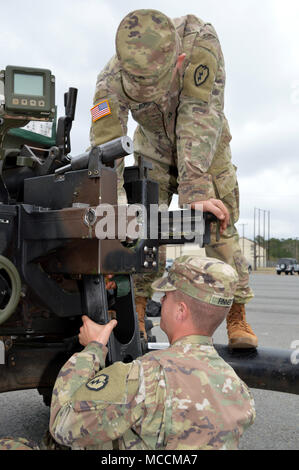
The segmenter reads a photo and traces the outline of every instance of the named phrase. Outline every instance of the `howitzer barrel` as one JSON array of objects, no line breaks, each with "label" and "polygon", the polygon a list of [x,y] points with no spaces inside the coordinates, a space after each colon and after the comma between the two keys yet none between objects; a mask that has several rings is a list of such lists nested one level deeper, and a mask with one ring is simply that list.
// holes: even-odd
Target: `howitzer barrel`
[{"label": "howitzer barrel", "polygon": [[71,171],[80,170],[88,168],[90,156],[93,151],[97,151],[101,160],[102,164],[107,164],[111,163],[115,160],[132,154],[133,150],[133,144],[131,139],[127,136],[123,136],[101,145],[92,149],[91,152],[86,152],[78,156],[72,158],[70,164],[56,170],[56,174],[66,173],[64,172]]},{"label": "howitzer barrel", "polygon": [[133,141],[127,136],[126,136],[113,140],[102,145],[100,147],[102,154],[102,162],[105,164],[113,162],[115,159],[122,158],[129,155],[133,153]]}]

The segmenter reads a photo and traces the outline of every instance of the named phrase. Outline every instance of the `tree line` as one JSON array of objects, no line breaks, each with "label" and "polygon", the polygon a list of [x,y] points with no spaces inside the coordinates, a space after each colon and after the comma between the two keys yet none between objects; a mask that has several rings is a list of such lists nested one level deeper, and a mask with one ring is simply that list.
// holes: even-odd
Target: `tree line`
[{"label": "tree line", "polygon": [[255,240],[257,244],[267,249],[269,262],[274,261],[280,258],[296,258],[299,262],[299,238],[280,239],[274,238],[269,239],[271,240],[266,240],[261,236],[257,236]]}]

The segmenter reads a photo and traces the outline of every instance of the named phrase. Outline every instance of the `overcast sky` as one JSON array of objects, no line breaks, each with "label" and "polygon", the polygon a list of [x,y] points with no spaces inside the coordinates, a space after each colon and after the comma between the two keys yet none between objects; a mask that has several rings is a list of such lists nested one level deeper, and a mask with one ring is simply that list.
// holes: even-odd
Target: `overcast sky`
[{"label": "overcast sky", "polygon": [[[244,223],[245,236],[252,238],[254,207],[271,212],[271,235],[280,238],[299,237],[299,18],[299,0],[186,0],[182,2],[165,1],[119,0],[15,0],[11,2],[0,0],[0,16],[1,66],[16,65],[49,68],[56,77],[56,98],[59,116],[63,114],[63,94],[71,86],[79,89],[76,117],[72,134],[72,156],[81,153],[89,144],[90,113],[97,75],[115,51],[114,40],[117,27],[122,18],[132,10],[140,8],[155,8],[172,17],[194,14],[214,25],[220,39],[225,58],[227,78],[225,111],[229,121],[233,137],[232,146],[233,163],[237,166],[241,197],[241,215],[239,227],[242,236]],[[129,136],[133,137],[134,126],[130,123]],[[263,234],[263,217],[261,223],[261,234]]]}]

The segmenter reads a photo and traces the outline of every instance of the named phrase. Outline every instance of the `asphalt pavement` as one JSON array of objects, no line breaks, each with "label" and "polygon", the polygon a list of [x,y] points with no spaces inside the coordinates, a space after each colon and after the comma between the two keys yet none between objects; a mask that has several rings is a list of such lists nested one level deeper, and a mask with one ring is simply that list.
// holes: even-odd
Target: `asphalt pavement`
[{"label": "asphalt pavement", "polygon": [[[253,273],[250,278],[255,297],[247,307],[247,318],[253,329],[259,338],[259,345],[264,348],[285,349],[289,350],[295,342],[299,342],[299,276],[278,276],[271,274],[259,274]],[[257,417],[253,426],[246,432],[241,441],[240,450],[299,450],[299,396],[269,391],[251,389],[255,400]],[[39,442],[48,425],[49,415],[49,410],[36,390],[27,390],[0,394],[0,437],[25,437]],[[215,344],[226,344],[227,340],[225,324],[218,329],[214,337]],[[159,341],[166,341],[166,337],[157,325],[153,330]],[[155,318],[154,322],[160,321]]]}]

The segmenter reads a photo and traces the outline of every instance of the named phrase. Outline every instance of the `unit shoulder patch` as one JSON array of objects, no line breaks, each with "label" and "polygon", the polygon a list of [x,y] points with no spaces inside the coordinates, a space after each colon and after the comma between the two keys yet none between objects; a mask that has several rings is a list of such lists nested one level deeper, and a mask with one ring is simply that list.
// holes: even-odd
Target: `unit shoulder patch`
[{"label": "unit shoulder patch", "polygon": [[99,372],[92,378],[87,379],[72,396],[72,400],[74,404],[74,409],[80,411],[95,409],[103,407],[103,403],[117,405],[123,405],[127,403],[128,397],[128,389],[130,388],[130,393],[135,393],[135,388],[138,392],[138,381],[130,381],[130,387],[128,385],[128,375],[132,366],[121,362],[115,362],[115,363]]},{"label": "unit shoulder patch", "polygon": [[198,87],[204,84],[208,78],[210,74],[209,67],[206,66],[201,64],[195,69],[194,76],[194,81],[196,86]]},{"label": "unit shoulder patch", "polygon": [[109,380],[109,376],[105,374],[100,374],[95,377],[87,383],[86,382],[86,386],[89,390],[98,391],[99,391],[106,387],[106,384],[107,386]]},{"label": "unit shoulder patch", "polygon": [[204,47],[198,46],[193,52],[189,63],[186,69],[184,76],[182,95],[186,97],[191,97],[202,101],[208,103],[210,100],[214,85],[218,68],[218,62],[213,52],[212,52]]}]

